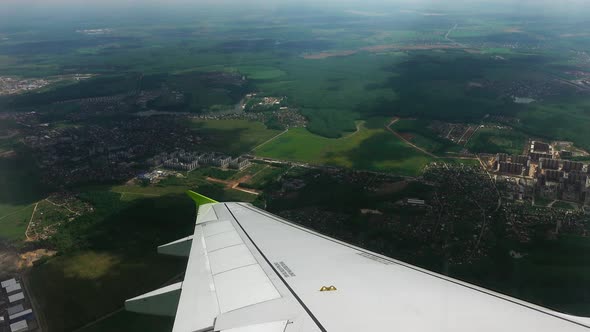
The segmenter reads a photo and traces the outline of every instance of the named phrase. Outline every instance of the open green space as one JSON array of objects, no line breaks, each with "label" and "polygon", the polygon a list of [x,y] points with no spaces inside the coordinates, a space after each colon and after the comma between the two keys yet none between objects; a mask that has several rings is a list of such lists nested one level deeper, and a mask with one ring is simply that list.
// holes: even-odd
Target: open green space
[{"label": "open green space", "polygon": [[287,168],[285,167],[278,167],[266,165],[264,167],[256,172],[251,174],[251,178],[244,182],[239,183],[241,187],[251,188],[263,190],[276,181],[282,175],[286,172]]},{"label": "open green space", "polygon": [[[195,215],[195,203],[183,193],[190,188],[220,201],[241,201],[252,202],[257,196],[225,188],[221,185],[208,183],[199,172],[191,172],[182,178],[172,177],[154,185],[123,185],[111,187],[99,186],[82,188],[78,194],[79,198],[93,205],[93,211],[61,226],[58,232],[49,241],[62,255],[44,260],[32,269],[30,278],[34,294],[38,298],[50,331],[70,331],[121,308],[125,299],[129,298],[159,287],[180,275],[187,261],[157,255],[155,248],[159,245],[191,234]],[[89,327],[90,331],[106,326],[119,326],[117,330],[140,331],[144,323],[139,323],[140,317],[128,314],[118,314],[95,326]],[[158,326],[169,326],[170,320],[147,319]],[[145,276],[138,280],[137,275]]]},{"label": "open green space", "polygon": [[[122,185],[113,187],[109,190],[114,193],[120,194],[120,201],[131,201],[140,199],[161,197],[167,195],[176,195],[183,194],[188,190],[195,190],[209,197],[211,197],[219,201],[236,201],[251,202],[255,200],[257,196],[236,190],[225,188],[221,185],[216,183],[211,183],[205,180],[203,176],[209,176],[197,171],[193,171],[182,177],[171,177],[164,179],[157,184],[147,185]],[[206,174],[213,174],[208,171],[205,171]]]},{"label": "open green space", "polygon": [[460,152],[461,147],[449,140],[439,137],[434,131],[429,128],[430,122],[426,120],[406,119],[401,119],[391,126],[392,129],[404,136],[410,141],[420,147],[436,155],[443,155],[447,152]]},{"label": "open green space", "polygon": [[173,74],[156,74],[143,77],[141,81],[141,88],[146,90],[157,89],[161,89],[161,95],[148,103],[148,107],[164,111],[182,111],[196,113],[205,112],[209,110],[219,109],[223,110],[232,108],[241,100],[244,95],[252,90],[252,86],[237,73],[190,71]]},{"label": "open green space", "polygon": [[529,105],[525,111],[518,113],[518,116],[521,120],[518,128],[530,134],[548,139],[573,141],[578,146],[586,150],[590,149],[590,135],[588,135],[587,130],[590,126],[590,99],[586,98],[567,99],[557,103],[545,103],[537,105],[533,104]]},{"label": "open green space", "polygon": [[95,191],[91,190],[79,194],[82,199],[87,201],[93,205],[94,211],[64,225],[50,241],[60,250],[61,255],[44,261],[34,268],[30,274],[31,289],[39,303],[51,331],[67,331],[72,330],[122,307],[124,300],[155,288],[170,280],[184,270],[185,261],[157,255],[155,249],[158,245],[190,234],[195,212],[194,202],[185,195],[171,195],[127,201],[121,200],[121,194],[102,190]]},{"label": "open green space", "polygon": [[0,239],[12,241],[16,241],[24,239],[26,230],[34,208],[34,204],[26,205],[14,205],[0,204]]},{"label": "open green space", "polygon": [[122,311],[101,321],[81,329],[80,332],[98,332],[111,331],[116,332],[120,331],[133,332],[156,332],[171,331],[173,326],[173,318],[149,315],[145,315]]},{"label": "open green space", "polygon": [[253,148],[279,134],[281,131],[272,129],[268,129],[265,125],[259,122],[244,120],[194,120],[191,124],[196,131],[203,134],[208,139],[202,147],[212,151],[217,151],[237,155],[249,152]]},{"label": "open green space", "polygon": [[239,72],[247,76],[247,78],[255,80],[264,80],[275,79],[280,77],[286,74],[285,72],[277,68],[270,67],[256,66],[245,66],[241,67],[238,67]]},{"label": "open green space", "polygon": [[411,148],[383,128],[373,129],[368,129],[363,123],[359,123],[358,130],[342,138],[332,139],[313,134],[304,128],[297,128],[291,129],[283,135],[256,150],[257,155],[264,157],[303,162],[314,164],[321,164],[369,170],[388,171],[406,175],[414,175],[419,174],[421,169],[432,159],[422,153]]},{"label": "open green space", "polygon": [[[590,248],[590,243],[586,237],[578,236],[561,236],[556,240],[537,240],[528,244],[504,243],[498,246],[490,257],[474,265],[464,266],[455,266],[449,271],[451,275],[518,298],[566,313],[582,316],[589,316],[590,310],[586,304],[589,291],[586,285],[590,282],[590,256],[579,253],[586,253]],[[520,259],[512,259],[505,253],[510,250],[515,250],[526,255]]]},{"label": "open green space", "polygon": [[528,141],[528,136],[521,132],[508,128],[504,128],[500,129],[496,128],[479,128],[475,134],[472,137],[466,147],[472,152],[477,153],[497,153],[518,154],[522,154]]},{"label": "open green space", "polygon": [[268,165],[262,163],[258,163],[252,162],[249,166],[242,170],[234,174],[230,179],[235,180],[239,179],[245,176],[252,176],[258,173],[268,167]]},{"label": "open green space", "polygon": [[553,201],[553,199],[549,199],[541,197],[542,196],[537,195],[535,198],[535,205],[538,206],[543,206],[545,207]]},{"label": "open green space", "polygon": [[577,204],[563,201],[558,201],[551,206],[554,208],[556,208],[569,210],[573,210],[577,209]]},{"label": "open green space", "polygon": [[40,200],[52,188],[49,188],[41,182],[40,171],[30,151],[24,148],[20,144],[13,147],[17,156],[9,158],[0,158],[0,206],[4,204],[13,205],[28,205]]}]

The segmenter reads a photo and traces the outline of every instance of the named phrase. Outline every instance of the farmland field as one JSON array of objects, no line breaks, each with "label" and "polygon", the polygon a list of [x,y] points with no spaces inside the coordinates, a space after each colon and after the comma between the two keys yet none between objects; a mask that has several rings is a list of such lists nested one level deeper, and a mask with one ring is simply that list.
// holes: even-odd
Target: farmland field
[{"label": "farmland field", "polygon": [[314,164],[324,164],[358,169],[388,171],[406,175],[417,175],[425,164],[429,162],[429,157],[409,147],[384,129],[368,129],[363,123],[359,123],[359,130],[341,138],[335,139],[330,139],[313,134],[303,128],[292,129],[283,135],[255,151],[258,156],[303,162]]},{"label": "farmland field", "polygon": [[242,153],[246,153],[258,145],[279,134],[281,131],[266,128],[262,123],[244,120],[195,120],[192,124],[194,131],[205,134],[210,138],[205,147],[210,151],[218,151],[236,155]]},{"label": "farmland field", "polygon": [[[66,225],[52,241],[61,248],[63,254],[36,267],[32,272],[30,278],[33,292],[37,295],[51,330],[59,331],[71,330],[99,317],[121,308],[124,300],[161,285],[184,270],[185,261],[157,255],[155,248],[159,245],[190,234],[192,221],[195,211],[193,202],[185,195],[172,195],[128,201],[119,201],[119,194],[102,191],[89,191],[84,195],[95,206],[95,212]],[[54,287],[46,287],[49,283]]]},{"label": "farmland field", "polygon": [[559,103],[554,103],[539,105],[532,105],[525,111],[517,115],[521,119],[521,123],[517,128],[537,136],[549,139],[564,140],[573,141],[579,146],[585,149],[590,149],[590,136],[587,131],[590,126],[590,98],[580,100],[572,100],[567,103],[563,101]]},{"label": "farmland field", "polygon": [[522,154],[527,142],[527,137],[525,134],[509,128],[500,129],[492,128],[480,128],[474,135],[469,142],[467,146],[472,152],[478,153],[482,152],[493,153]]},{"label": "farmland field", "polygon": [[391,126],[392,129],[403,135],[407,136],[407,139],[415,144],[428,151],[438,155],[448,152],[457,152],[462,148],[451,141],[441,138],[433,131],[428,128],[430,122],[422,120],[417,120],[401,119]]},{"label": "farmland field", "polygon": [[25,236],[25,232],[34,208],[34,203],[29,205],[19,205],[15,206],[11,205],[0,205],[0,239],[17,240],[22,240]]}]

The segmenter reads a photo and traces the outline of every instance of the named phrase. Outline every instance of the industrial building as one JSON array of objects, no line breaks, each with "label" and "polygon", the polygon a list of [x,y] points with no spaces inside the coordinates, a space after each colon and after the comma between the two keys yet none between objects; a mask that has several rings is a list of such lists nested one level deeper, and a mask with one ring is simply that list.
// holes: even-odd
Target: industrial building
[{"label": "industrial building", "polygon": [[22,282],[15,278],[13,278],[0,282],[2,289],[0,292],[0,332],[12,331],[34,331],[38,329],[38,324],[34,316],[33,310],[30,303],[28,301]]},{"label": "industrial building", "polygon": [[19,332],[28,331],[29,329],[28,325],[26,320],[22,320],[11,324],[10,327],[10,331],[13,332]]},{"label": "industrial building", "polygon": [[15,283],[17,284],[12,284],[7,286],[5,289],[6,293],[9,294],[17,292],[22,290],[20,283]]},{"label": "industrial building", "polygon": [[9,316],[13,315],[20,312],[24,311],[24,308],[22,304],[20,304],[7,308],[7,310],[6,310]]},{"label": "industrial building", "polygon": [[10,304],[23,300],[24,298],[24,293],[22,292],[11,295],[8,296],[9,303],[12,303]]},{"label": "industrial building", "polygon": [[1,282],[0,284],[2,288],[5,288],[9,286],[17,283],[17,280],[13,278]]},{"label": "industrial building", "polygon": [[32,309],[28,309],[17,313],[13,314],[9,316],[9,319],[11,322],[16,320],[25,318],[33,313]]}]

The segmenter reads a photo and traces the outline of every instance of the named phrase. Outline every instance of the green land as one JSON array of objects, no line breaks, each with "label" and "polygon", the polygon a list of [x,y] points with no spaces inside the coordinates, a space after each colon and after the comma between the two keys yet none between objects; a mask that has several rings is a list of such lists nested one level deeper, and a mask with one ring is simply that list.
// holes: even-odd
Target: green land
[{"label": "green land", "polygon": [[502,129],[490,128],[480,128],[472,137],[467,146],[472,151],[478,153],[497,153],[518,154],[522,154],[528,141],[528,136],[520,132],[507,128]]},{"label": "green land", "polygon": [[409,147],[391,133],[382,128],[369,129],[360,121],[357,131],[337,139],[327,138],[314,134],[303,128],[292,129],[270,142],[262,146],[255,151],[259,156],[283,160],[289,160],[317,164],[322,164],[359,169],[379,171],[388,171],[405,175],[414,175],[419,174],[421,169],[432,159],[426,155]]},{"label": "green land", "polygon": [[426,120],[405,119],[401,119],[392,125],[392,129],[403,135],[404,134],[409,135],[408,140],[420,147],[436,155],[443,155],[448,152],[458,152],[462,149],[459,145],[455,144],[451,141],[440,137],[433,131],[429,128],[430,122]]},{"label": "green land", "polygon": [[277,130],[269,129],[263,124],[258,122],[243,120],[195,120],[192,124],[194,130],[208,137],[206,148],[212,151],[223,151],[232,154],[239,154],[246,153],[256,146],[265,142],[281,132]]},{"label": "green land", "polygon": [[34,208],[34,203],[29,205],[0,205],[0,239],[15,241],[24,239],[26,230]]}]

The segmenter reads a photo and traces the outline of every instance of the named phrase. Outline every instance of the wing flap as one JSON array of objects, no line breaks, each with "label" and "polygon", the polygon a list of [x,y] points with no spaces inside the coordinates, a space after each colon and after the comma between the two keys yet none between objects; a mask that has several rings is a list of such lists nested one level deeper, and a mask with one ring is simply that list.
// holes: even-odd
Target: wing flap
[{"label": "wing flap", "polygon": [[287,319],[283,321],[271,322],[251,325],[242,327],[232,328],[224,330],[219,330],[222,332],[284,332],[288,323]]},{"label": "wing flap", "polygon": [[192,244],[186,273],[182,288],[178,309],[173,331],[178,332],[212,329],[216,318],[221,314],[263,302],[280,298],[281,294],[277,290],[252,254],[237,231],[233,222],[229,220],[223,220],[218,217],[225,217],[214,204],[209,203],[199,206],[197,222],[192,240]]},{"label": "wing flap", "polygon": [[274,299],[280,298],[281,296],[260,266],[258,264],[254,264],[235,269],[215,275],[214,278],[215,284],[218,290],[218,296],[221,312],[224,313],[234,310]]}]

